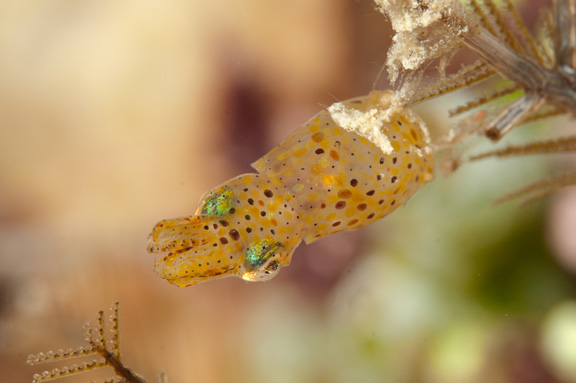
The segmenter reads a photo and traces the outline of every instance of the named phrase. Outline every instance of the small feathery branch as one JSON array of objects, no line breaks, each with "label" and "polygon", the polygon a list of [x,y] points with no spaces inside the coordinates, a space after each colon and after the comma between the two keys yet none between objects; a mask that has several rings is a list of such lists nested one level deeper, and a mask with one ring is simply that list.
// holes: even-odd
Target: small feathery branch
[{"label": "small feathery branch", "polygon": [[461,89],[466,88],[492,77],[496,72],[489,67],[482,61],[478,61],[475,63],[465,67],[455,74],[448,76],[429,85],[419,88],[418,92],[409,94],[406,98],[406,104],[415,104]]},{"label": "small feathery branch", "polygon": [[572,152],[576,151],[576,136],[569,136],[556,139],[530,143],[522,145],[512,145],[499,149],[476,155],[470,157],[470,160],[478,160],[490,157],[505,157],[538,154],[545,154],[567,152]]},{"label": "small feathery branch", "polygon": [[102,360],[95,359],[91,361],[69,367],[54,368],[33,376],[33,383],[39,383],[64,377],[105,367],[111,367],[119,379],[118,381],[114,378],[106,381],[103,383],[147,383],[144,379],[133,372],[122,363],[120,359],[119,328],[119,302],[115,302],[110,309],[113,312],[110,316],[112,339],[108,342],[106,338],[104,311],[99,311],[97,325],[96,329],[93,329],[90,324],[86,324],[86,340],[89,346],[75,349],[70,349],[66,351],[60,350],[56,352],[50,351],[44,353],[32,354],[28,356],[27,364],[32,365],[57,361],[64,359],[69,359],[92,355],[96,356],[100,356]]},{"label": "small feathery branch", "polygon": [[[398,97],[400,103],[412,104],[468,87],[490,78],[500,77],[508,81],[508,86],[481,96],[451,111],[450,118],[491,103],[491,112],[485,110],[459,120],[454,127],[436,141],[436,150],[447,149],[452,150],[472,134],[481,133],[494,142],[499,140],[518,125],[566,113],[576,116],[576,0],[554,0],[551,10],[545,9],[539,25],[540,33],[536,38],[529,31],[511,0],[485,0],[375,0],[378,9],[388,16],[396,33],[388,55],[387,66],[392,81],[403,78]],[[463,68],[454,75],[441,74],[437,80],[426,86],[418,85],[423,73],[432,61],[453,57],[455,51],[465,47],[480,56],[480,60]],[[499,157],[537,153],[575,152],[574,138],[538,142],[523,146],[513,146],[469,158],[475,160],[495,156]],[[567,174],[532,184],[507,195],[499,202],[529,194],[539,197],[559,188],[576,184],[576,176]],[[452,155],[449,169],[454,171],[462,161]],[[508,97],[507,102],[493,103]]]},{"label": "small feathery branch", "polygon": [[562,187],[571,186],[576,184],[576,172],[567,172],[569,173],[562,174],[544,179],[527,185],[504,195],[493,202],[496,204],[500,204],[514,199],[523,198],[520,205],[526,205],[553,193]]},{"label": "small feathery branch", "polygon": [[475,100],[469,102],[454,109],[449,111],[449,116],[452,117],[462,114],[471,110],[478,107],[486,104],[502,97],[510,95],[517,92],[522,89],[518,85],[514,84],[504,88],[491,93],[480,97]]},{"label": "small feathery branch", "polygon": [[[396,32],[393,45],[389,52],[388,67],[391,79],[397,79],[400,72],[421,70],[430,61],[449,54],[463,45],[476,52],[491,70],[487,72],[483,65],[476,64],[466,67],[455,75],[443,78],[426,88],[408,87],[419,91],[405,98],[410,101],[420,101],[469,86],[496,73],[513,83],[516,88],[523,90],[518,100],[508,107],[485,127],[485,135],[495,142],[516,126],[522,123],[544,105],[553,105],[557,111],[576,113],[576,0],[555,0],[553,9],[555,24],[549,34],[553,39],[554,55],[550,61],[537,47],[548,43],[536,41],[528,31],[513,3],[508,0],[503,1],[503,7],[506,13],[491,0],[469,0],[468,9],[456,0],[375,0],[380,10],[389,17]],[[507,95],[496,92],[473,104],[478,106]],[[471,109],[463,106],[462,111]],[[410,79],[419,77],[409,75]]]}]

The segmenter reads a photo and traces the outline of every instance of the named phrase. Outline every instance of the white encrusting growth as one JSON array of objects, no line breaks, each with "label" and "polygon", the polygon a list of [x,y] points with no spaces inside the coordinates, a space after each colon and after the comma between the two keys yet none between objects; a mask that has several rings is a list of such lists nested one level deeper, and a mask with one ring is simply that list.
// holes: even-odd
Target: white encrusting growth
[{"label": "white encrusting growth", "polygon": [[386,111],[375,108],[364,111],[359,110],[346,106],[343,102],[339,102],[332,105],[327,109],[334,122],[344,129],[355,133],[368,139],[381,149],[384,154],[391,154],[394,150],[387,136],[381,131],[384,124],[388,119]]},{"label": "white encrusting growth", "polygon": [[375,0],[378,9],[389,18],[393,28],[396,33],[393,38],[393,44],[388,53],[387,64],[390,80],[394,83],[405,70],[413,71],[420,69],[430,60],[440,58],[456,49],[460,43],[457,37],[453,34],[449,33],[445,27],[445,19],[457,17],[466,18],[464,9],[458,0]]}]

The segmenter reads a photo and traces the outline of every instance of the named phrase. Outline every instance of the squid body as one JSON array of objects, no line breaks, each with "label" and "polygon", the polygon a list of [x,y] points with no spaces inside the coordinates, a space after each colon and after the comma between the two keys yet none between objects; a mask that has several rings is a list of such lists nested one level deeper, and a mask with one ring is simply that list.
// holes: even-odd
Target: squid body
[{"label": "squid body", "polygon": [[243,174],[205,193],[201,199],[195,215],[184,218],[163,220],[154,227],[149,239],[148,252],[162,256],[156,261],[154,271],[172,284],[182,287],[217,278],[237,276],[250,281],[268,280],[277,274],[280,268],[289,264],[294,251],[301,241],[311,243],[330,234],[358,229],[387,215],[403,204],[433,177],[433,155],[424,123],[415,113],[405,108],[391,107],[393,93],[389,91],[373,91],[368,95],[337,103],[314,116],[280,144],[251,165],[258,173]]}]

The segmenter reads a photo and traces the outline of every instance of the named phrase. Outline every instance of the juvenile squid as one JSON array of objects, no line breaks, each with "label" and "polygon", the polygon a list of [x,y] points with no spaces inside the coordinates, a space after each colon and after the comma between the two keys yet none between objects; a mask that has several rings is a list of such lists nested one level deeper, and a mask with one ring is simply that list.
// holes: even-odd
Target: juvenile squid
[{"label": "juvenile squid", "polygon": [[163,220],[156,224],[149,238],[148,252],[161,255],[155,264],[154,271],[172,284],[182,287],[217,278],[237,276],[249,281],[267,281],[277,274],[281,267],[289,265],[293,252],[302,240],[308,244],[333,233],[355,230],[384,217],[406,202],[428,182],[433,179],[434,160],[425,123],[408,108],[392,107],[392,91],[373,91],[368,95],[336,103],[314,116],[271,151],[251,165],[258,173],[242,174],[203,194],[195,215],[183,218]]}]

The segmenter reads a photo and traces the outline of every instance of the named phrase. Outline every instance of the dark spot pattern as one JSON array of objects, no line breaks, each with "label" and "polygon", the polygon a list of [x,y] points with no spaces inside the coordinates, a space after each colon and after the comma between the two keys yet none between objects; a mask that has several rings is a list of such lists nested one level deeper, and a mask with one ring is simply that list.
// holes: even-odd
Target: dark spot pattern
[{"label": "dark spot pattern", "polygon": [[338,201],[335,206],[336,209],[342,209],[346,207],[346,202],[344,201]]},{"label": "dark spot pattern", "polygon": [[240,235],[238,231],[236,229],[232,229],[229,233],[229,235],[234,241],[238,241],[240,239]]}]

